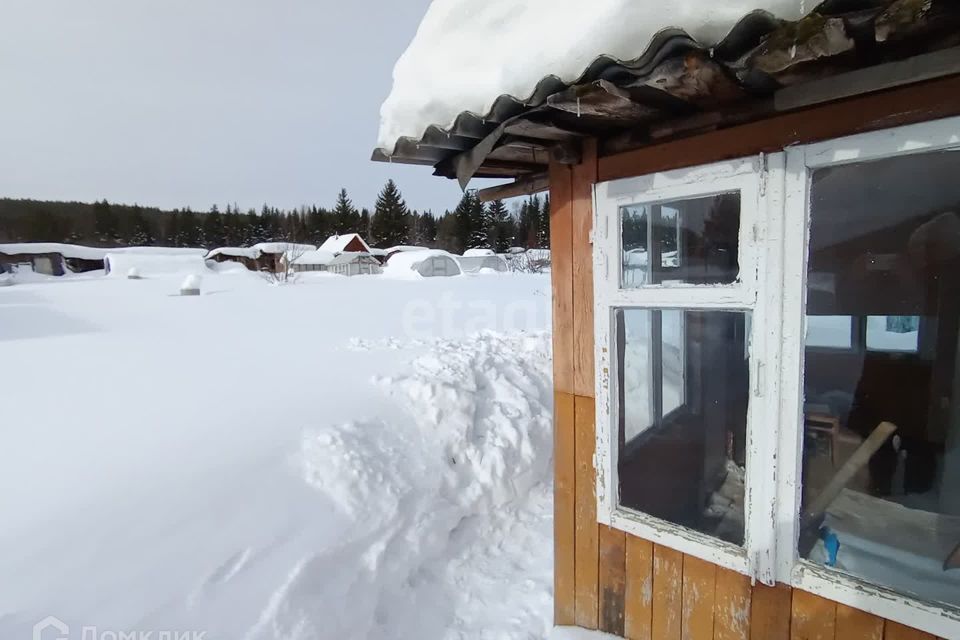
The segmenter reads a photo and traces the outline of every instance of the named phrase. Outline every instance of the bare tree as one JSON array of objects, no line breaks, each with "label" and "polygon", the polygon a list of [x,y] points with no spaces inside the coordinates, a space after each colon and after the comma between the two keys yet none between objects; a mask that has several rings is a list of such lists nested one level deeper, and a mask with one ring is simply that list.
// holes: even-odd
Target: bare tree
[{"label": "bare tree", "polygon": [[266,279],[273,284],[286,284],[294,282],[297,277],[297,273],[294,269],[293,265],[295,261],[309,251],[309,246],[289,241],[285,241],[278,244],[282,251],[279,260],[278,268],[274,271],[267,272],[263,272]]},{"label": "bare tree", "polygon": [[550,256],[548,251],[544,250],[529,250],[517,253],[508,253],[503,256],[507,263],[509,271],[523,273],[542,273],[550,268]]}]

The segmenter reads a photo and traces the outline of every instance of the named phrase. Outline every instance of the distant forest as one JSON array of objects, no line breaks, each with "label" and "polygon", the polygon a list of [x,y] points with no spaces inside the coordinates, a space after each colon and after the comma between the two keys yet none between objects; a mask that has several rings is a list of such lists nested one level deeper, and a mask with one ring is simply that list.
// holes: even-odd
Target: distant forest
[{"label": "distant forest", "polygon": [[161,246],[194,247],[249,246],[258,242],[273,241],[299,242],[320,245],[329,235],[358,232],[373,246],[384,247],[405,244],[433,247],[459,253],[469,248],[490,248],[502,253],[510,247],[549,248],[549,197],[532,196],[508,209],[502,201],[482,204],[474,191],[466,191],[455,209],[439,215],[409,209],[395,183],[390,179],[380,192],[373,210],[355,208],[345,189],[341,190],[333,207],[303,206],[295,210],[285,210],[265,205],[259,210],[241,211],[237,205],[213,206],[207,211],[193,211],[188,208],[168,211],[153,207],[111,203],[105,200],[93,203],[43,201],[24,199],[0,199],[0,242],[63,242],[92,246]]}]

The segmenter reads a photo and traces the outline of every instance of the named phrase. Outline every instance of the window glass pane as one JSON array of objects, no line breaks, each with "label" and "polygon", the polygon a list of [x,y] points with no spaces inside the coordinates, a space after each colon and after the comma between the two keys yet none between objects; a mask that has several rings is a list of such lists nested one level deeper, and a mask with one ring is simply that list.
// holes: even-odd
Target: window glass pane
[{"label": "window glass pane", "polygon": [[[960,520],[960,365],[958,337],[960,303],[960,152],[935,152],[814,170],[811,185],[811,216],[807,314],[821,324],[808,332],[804,371],[803,511],[800,541],[800,556],[910,596],[960,606],[960,567]],[[855,350],[822,349],[827,329],[837,316],[852,317],[861,330],[853,331]],[[857,472],[835,492],[828,490],[831,480],[848,460]],[[896,426],[889,436],[877,427],[885,421]]]},{"label": "window glass pane", "polygon": [[620,505],[741,545],[744,538],[744,479],[746,420],[749,383],[747,351],[747,312],[623,309],[615,313],[618,340],[620,441],[618,466]]},{"label": "window glass pane", "polygon": [[919,348],[919,338],[920,316],[869,316],[867,320],[866,335],[866,343],[867,349],[877,351],[902,352],[917,352]]},{"label": "window glass pane", "polygon": [[847,349],[853,348],[853,318],[849,316],[807,316],[806,321],[806,347],[836,348]]},{"label": "window glass pane", "polygon": [[621,286],[625,288],[674,283],[701,284],[728,284],[736,281],[738,274],[738,238],[740,222],[740,193],[734,192],[654,204],[638,204],[621,207],[620,214],[622,257]]}]

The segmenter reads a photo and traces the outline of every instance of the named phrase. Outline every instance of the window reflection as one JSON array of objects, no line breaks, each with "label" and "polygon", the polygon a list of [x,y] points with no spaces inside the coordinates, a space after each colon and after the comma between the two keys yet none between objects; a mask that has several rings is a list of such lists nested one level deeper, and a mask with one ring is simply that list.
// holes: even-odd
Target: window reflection
[{"label": "window reflection", "polygon": [[[805,407],[801,554],[812,561],[828,565],[868,581],[925,599],[960,605],[960,557],[954,552],[960,543],[960,364],[957,356],[960,321],[960,214],[960,153],[941,152],[915,155],[817,170],[812,175],[807,334],[804,375]],[[834,497],[826,488],[842,467],[884,422],[895,424],[895,431],[869,450],[853,478]],[[825,511],[818,513],[817,502],[827,502]]]},{"label": "window reflection", "polygon": [[735,192],[656,204],[638,204],[621,207],[620,214],[622,260],[621,287],[626,288],[673,283],[702,284],[729,284],[736,280],[738,273],[738,240],[740,217],[740,194]]},{"label": "window reflection", "polygon": [[620,441],[619,472],[620,505],[741,545],[744,537],[744,480],[746,417],[748,394],[748,312],[625,309],[616,311],[619,372]]}]

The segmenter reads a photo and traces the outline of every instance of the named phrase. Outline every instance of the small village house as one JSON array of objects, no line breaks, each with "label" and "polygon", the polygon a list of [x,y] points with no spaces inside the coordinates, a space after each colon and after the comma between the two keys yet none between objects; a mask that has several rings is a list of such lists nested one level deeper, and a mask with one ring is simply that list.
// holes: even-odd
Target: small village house
[{"label": "small village house", "polygon": [[[679,14],[666,2],[655,27],[628,20],[589,20],[593,5],[558,2],[548,17],[517,11],[498,20],[499,31],[519,33],[516,48],[504,41],[469,58],[462,54],[484,22],[425,20],[399,67],[374,160],[432,165],[436,174],[467,184],[474,177],[514,178],[513,182],[479,191],[485,201],[549,190],[555,410],[555,622],[643,640],[960,639],[960,181],[960,4],[938,0],[867,0],[813,5],[757,2],[773,10],[719,18],[713,8]],[[523,48],[527,40],[549,40],[564,25],[587,25],[577,39],[556,38],[576,51],[576,63]],[[445,90],[443,73],[492,93],[444,111],[436,106],[461,94]],[[515,97],[486,78],[510,79],[530,66],[539,78]],[[636,58],[611,55],[606,47],[632,39]],[[419,68],[435,93],[410,90]],[[717,36],[701,42],[683,28]]]},{"label": "small village house", "polygon": [[319,248],[322,251],[326,251],[335,254],[345,252],[364,253],[371,254],[371,249],[359,234],[355,233],[339,234],[328,237]]},{"label": "small village house", "polygon": [[316,251],[305,253],[292,261],[291,265],[294,272],[311,272],[322,271],[347,276],[377,274],[381,272],[380,261],[367,252],[354,252],[350,251],[334,254],[321,248]]}]

